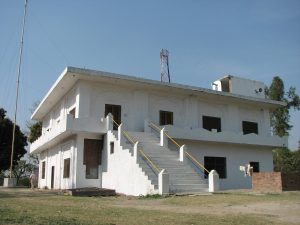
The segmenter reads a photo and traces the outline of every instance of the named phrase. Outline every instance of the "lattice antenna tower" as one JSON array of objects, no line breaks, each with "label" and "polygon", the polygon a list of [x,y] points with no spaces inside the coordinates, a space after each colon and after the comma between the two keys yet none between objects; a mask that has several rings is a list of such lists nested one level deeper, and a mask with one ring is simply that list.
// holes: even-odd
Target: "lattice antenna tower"
[{"label": "lattice antenna tower", "polygon": [[161,49],[160,54],[161,73],[161,82],[166,82],[170,83],[170,79],[169,66],[169,62],[168,58],[169,54],[168,50],[164,49]]}]

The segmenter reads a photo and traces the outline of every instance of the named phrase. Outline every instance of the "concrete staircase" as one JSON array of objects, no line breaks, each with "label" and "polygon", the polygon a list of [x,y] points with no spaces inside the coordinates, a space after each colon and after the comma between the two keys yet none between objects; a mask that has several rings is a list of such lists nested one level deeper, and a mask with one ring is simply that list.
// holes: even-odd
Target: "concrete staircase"
[{"label": "concrete staircase", "polygon": [[[199,193],[208,192],[208,185],[207,180],[203,179],[196,171],[195,169],[191,167],[188,163],[184,163],[179,161],[179,152],[168,149],[170,148],[163,147],[159,145],[159,139],[154,133],[138,132],[128,132],[135,140],[139,141],[139,146],[141,146],[144,151],[158,167],[160,169],[166,169],[169,174],[169,178],[170,192],[178,194],[191,193]],[[158,178],[155,172],[142,157],[139,157],[138,162],[140,166],[145,173],[148,177],[152,184],[154,184],[157,189],[158,185]]]}]

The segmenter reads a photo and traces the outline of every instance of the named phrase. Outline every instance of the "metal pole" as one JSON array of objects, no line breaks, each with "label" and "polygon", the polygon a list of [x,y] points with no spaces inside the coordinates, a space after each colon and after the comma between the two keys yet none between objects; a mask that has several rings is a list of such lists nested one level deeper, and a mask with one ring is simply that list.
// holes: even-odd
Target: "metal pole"
[{"label": "metal pole", "polygon": [[17,78],[16,97],[15,105],[14,118],[13,128],[12,141],[11,155],[10,170],[10,178],[12,178],[12,174],[13,158],[14,153],[15,135],[16,126],[17,112],[18,101],[19,91],[19,85],[21,68],[22,60],[23,49],[24,31],[26,18],[27,8],[27,4],[28,0],[25,0],[24,11],[23,23],[22,28],[21,39],[21,43],[19,57],[18,69]]}]

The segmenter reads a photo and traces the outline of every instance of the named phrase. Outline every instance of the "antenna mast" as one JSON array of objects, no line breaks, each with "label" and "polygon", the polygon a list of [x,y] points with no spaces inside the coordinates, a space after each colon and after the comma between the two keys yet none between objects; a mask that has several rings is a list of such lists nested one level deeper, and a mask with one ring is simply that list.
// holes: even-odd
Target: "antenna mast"
[{"label": "antenna mast", "polygon": [[22,59],[23,49],[24,31],[26,19],[27,9],[27,4],[28,0],[25,0],[24,11],[23,22],[22,26],[21,41],[19,57],[18,69],[17,78],[16,97],[15,105],[14,118],[13,128],[12,141],[11,157],[10,168],[10,178],[12,178],[12,174],[13,158],[14,154],[15,136],[16,125],[17,113],[18,100],[19,92],[19,85],[21,70]]},{"label": "antenna mast", "polygon": [[169,66],[169,62],[168,58],[169,54],[168,50],[164,49],[161,49],[160,54],[161,73],[161,82],[165,82],[170,83],[170,79]]}]

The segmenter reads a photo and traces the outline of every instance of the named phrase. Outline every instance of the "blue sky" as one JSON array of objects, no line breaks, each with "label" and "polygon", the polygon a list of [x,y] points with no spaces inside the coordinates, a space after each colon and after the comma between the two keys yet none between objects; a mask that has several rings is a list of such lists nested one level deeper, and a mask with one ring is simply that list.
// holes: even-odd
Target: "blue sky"
[{"label": "blue sky", "polygon": [[[261,81],[269,85],[276,74],[284,80],[286,87],[295,86],[299,95],[300,91],[300,1],[294,0],[279,1],[275,0],[239,1],[163,0],[129,0],[125,1],[109,0],[53,0],[49,1],[29,0],[24,46],[24,59],[22,67],[20,87],[21,94],[17,122],[25,129],[26,122],[30,117],[30,110],[34,102],[42,98],[63,70],[68,65],[131,75],[160,80],[159,52],[162,47],[170,51],[170,66],[171,80],[174,82],[210,88],[210,83],[222,76],[229,74]],[[5,108],[12,119],[13,115],[18,56],[24,0],[0,0],[0,106]],[[296,148],[300,135],[300,113],[291,111],[291,119],[293,126],[289,140],[291,148]]]}]

